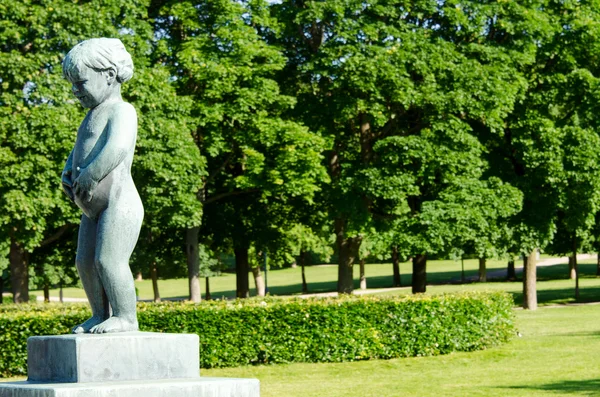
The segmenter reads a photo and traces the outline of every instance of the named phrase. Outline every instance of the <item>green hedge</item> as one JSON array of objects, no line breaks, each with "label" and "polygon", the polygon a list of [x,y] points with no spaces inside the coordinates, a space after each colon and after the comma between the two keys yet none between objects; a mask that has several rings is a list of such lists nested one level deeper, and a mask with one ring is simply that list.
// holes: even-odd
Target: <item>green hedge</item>
[{"label": "green hedge", "polygon": [[[142,331],[184,333],[198,333],[201,341],[201,366],[205,368],[270,363],[305,362],[333,362],[414,356],[426,356],[483,349],[506,341],[515,333],[512,310],[513,302],[510,295],[503,293],[469,293],[454,295],[405,297],[401,298],[351,297],[324,299],[254,299],[239,301],[204,302],[198,305],[184,303],[140,304],[137,311]],[[0,309],[0,376],[23,375],[26,371],[26,339],[31,335],[66,334],[71,327],[89,317],[89,311],[85,305],[3,305]]]}]

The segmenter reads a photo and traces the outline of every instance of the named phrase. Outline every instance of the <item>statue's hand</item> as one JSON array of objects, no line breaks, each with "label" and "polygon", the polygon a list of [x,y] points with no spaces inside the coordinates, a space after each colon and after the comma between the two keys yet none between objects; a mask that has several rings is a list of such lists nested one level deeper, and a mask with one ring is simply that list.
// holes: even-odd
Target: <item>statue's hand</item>
[{"label": "statue's hand", "polygon": [[80,174],[73,184],[73,190],[76,196],[80,197],[83,202],[89,202],[92,200],[94,191],[98,184],[98,182],[91,178],[89,174],[85,169],[81,169]]},{"label": "statue's hand", "polygon": [[63,190],[72,202],[73,200],[74,202],[73,184],[71,179],[72,173],[70,169],[69,170],[65,169],[62,174],[61,177],[62,186]]}]

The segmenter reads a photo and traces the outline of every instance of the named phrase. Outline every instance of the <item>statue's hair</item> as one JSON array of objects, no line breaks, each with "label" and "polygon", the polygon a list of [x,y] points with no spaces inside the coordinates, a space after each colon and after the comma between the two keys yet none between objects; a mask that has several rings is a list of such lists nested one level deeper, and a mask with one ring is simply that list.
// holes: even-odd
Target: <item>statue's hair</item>
[{"label": "statue's hair", "polygon": [[130,80],[133,74],[134,67],[131,57],[120,40],[113,38],[94,38],[82,42],[78,44],[69,51],[62,63],[63,70],[63,74],[67,79],[74,70],[81,68],[84,65],[97,71],[102,71],[110,69],[114,69],[117,75],[116,79],[120,83]]}]

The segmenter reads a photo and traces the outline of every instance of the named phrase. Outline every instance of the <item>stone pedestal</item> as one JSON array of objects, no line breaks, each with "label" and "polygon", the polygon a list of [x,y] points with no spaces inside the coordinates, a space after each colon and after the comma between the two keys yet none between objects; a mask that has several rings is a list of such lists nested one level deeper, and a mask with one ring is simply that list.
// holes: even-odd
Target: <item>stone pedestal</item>
[{"label": "stone pedestal", "polygon": [[97,335],[72,335],[32,337],[28,339],[28,381],[0,383],[0,397],[259,397],[259,381],[254,379],[205,378],[199,376],[199,341],[197,335],[134,332]]}]

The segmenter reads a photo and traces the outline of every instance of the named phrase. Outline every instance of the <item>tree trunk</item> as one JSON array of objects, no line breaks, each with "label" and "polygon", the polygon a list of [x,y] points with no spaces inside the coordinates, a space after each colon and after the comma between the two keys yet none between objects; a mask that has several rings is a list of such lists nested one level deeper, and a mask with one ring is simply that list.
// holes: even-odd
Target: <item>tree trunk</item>
[{"label": "tree trunk", "polygon": [[578,266],[577,259],[577,239],[576,234],[573,238],[573,243],[572,247],[573,251],[572,253],[573,267],[575,275],[575,299],[578,301],[580,297],[579,278]]},{"label": "tree trunk", "polygon": [[251,268],[253,275],[256,289],[257,293],[258,296],[263,297],[265,296],[265,284],[264,279],[260,270],[260,266],[256,266]]},{"label": "tree trunk", "polygon": [[195,227],[186,229],[186,250],[187,260],[188,276],[189,300],[198,304],[201,300],[199,272],[200,267],[199,264],[199,248],[198,244],[199,227]]},{"label": "tree trunk", "polygon": [[353,270],[353,266],[358,254],[358,253],[362,239],[360,236],[347,238],[345,236],[345,228],[344,221],[340,219],[335,220],[336,242],[338,250],[338,275],[337,292],[340,294],[352,294],[354,289]]},{"label": "tree trunk", "polygon": [[50,301],[50,295],[49,288],[50,290],[48,283],[46,282],[43,287],[44,301],[45,303],[49,303]]},{"label": "tree trunk", "polygon": [[24,303],[29,301],[29,293],[28,284],[29,280],[28,271],[28,254],[22,246],[12,238],[11,239],[9,258],[10,262],[10,270],[13,298],[13,303]]},{"label": "tree trunk", "polygon": [[515,261],[512,259],[508,261],[507,274],[507,280],[512,281],[516,280],[516,274],[515,265]]},{"label": "tree trunk", "polygon": [[575,259],[572,255],[568,257],[569,271],[569,277],[571,280],[575,280],[576,278],[576,274],[575,265],[576,257]]},{"label": "tree trunk", "polygon": [[0,304],[3,304],[3,300],[4,286],[4,280],[2,272],[0,270]]},{"label": "tree trunk", "polygon": [[536,310],[537,308],[537,302],[536,279],[536,250],[533,250],[528,257],[524,258],[523,285],[523,309]]},{"label": "tree trunk", "polygon": [[248,256],[248,248],[247,247],[243,248],[238,248],[234,249],[235,258],[236,262],[236,298],[248,298],[250,294],[249,291],[249,286],[248,275],[249,271]]},{"label": "tree trunk", "polygon": [[479,259],[479,265],[478,278],[479,282],[487,282],[486,265],[486,258],[482,258],[484,257],[480,258]]},{"label": "tree trunk", "polygon": [[306,279],[305,268],[306,262],[308,258],[308,252],[302,250],[296,262],[300,262],[301,267],[302,283],[302,293],[304,294],[308,293],[308,288]]},{"label": "tree trunk", "polygon": [[210,300],[212,299],[210,291],[210,281],[209,283],[210,277],[205,277],[205,298],[206,300]]},{"label": "tree trunk", "polygon": [[152,261],[151,264],[150,273],[152,282],[153,290],[153,294],[154,296],[153,301],[156,303],[161,302],[161,299],[159,291],[158,280],[158,276],[157,265],[155,261]]},{"label": "tree trunk", "polygon": [[63,283],[61,279],[59,286],[59,301],[61,304],[64,303],[64,298]]},{"label": "tree trunk", "polygon": [[427,258],[425,254],[418,254],[413,257],[412,262],[413,267],[412,284],[412,294],[422,293],[426,293],[427,277],[426,270]]},{"label": "tree trunk", "polygon": [[361,259],[359,263],[360,267],[360,289],[362,290],[366,290],[367,288],[367,280],[365,274],[365,259]]},{"label": "tree trunk", "polygon": [[398,247],[394,246],[392,250],[392,254],[393,276],[393,287],[400,287],[402,286],[399,259]]},{"label": "tree trunk", "polygon": [[600,276],[600,253],[598,253],[597,256],[597,276]]}]

